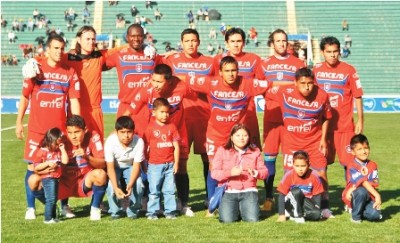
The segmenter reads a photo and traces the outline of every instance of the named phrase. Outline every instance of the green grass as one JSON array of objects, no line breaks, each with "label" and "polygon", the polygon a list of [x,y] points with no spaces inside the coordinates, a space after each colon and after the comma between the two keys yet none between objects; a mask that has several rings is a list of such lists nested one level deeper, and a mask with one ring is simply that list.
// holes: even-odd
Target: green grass
[{"label": "green grass", "polygon": [[[115,221],[111,221],[109,216],[104,216],[100,222],[90,222],[88,209],[89,199],[71,199],[70,203],[79,217],[65,221],[56,225],[43,225],[43,217],[44,207],[37,202],[37,219],[32,221],[24,221],[24,215],[26,206],[23,180],[25,173],[26,166],[22,161],[24,142],[16,139],[14,129],[6,130],[1,132],[1,160],[1,242],[136,242],[285,242],[300,241],[327,242],[398,242],[400,223],[400,192],[399,187],[400,161],[398,153],[399,142],[398,137],[400,129],[400,114],[365,114],[365,134],[369,137],[371,148],[371,159],[378,162],[381,187],[379,188],[383,201],[383,222],[375,223],[364,222],[358,226],[350,222],[350,215],[343,212],[343,206],[340,197],[344,184],[342,168],[336,163],[329,167],[328,175],[330,183],[330,191],[331,203],[336,219],[319,222],[308,222],[302,225],[298,225],[293,222],[276,223],[277,214],[262,215],[262,220],[257,223],[237,223],[226,225],[219,223],[217,218],[205,218],[205,211],[202,205],[205,195],[203,190],[202,167],[199,156],[191,156],[188,164],[191,189],[190,200],[192,207],[196,212],[195,218],[179,217],[174,222],[163,219],[156,221],[149,221],[144,218],[132,221],[125,218]],[[15,125],[16,115],[1,115],[2,121],[2,129]],[[113,124],[114,115],[105,115],[106,131],[110,133]],[[279,157],[277,177],[275,186],[282,176],[281,159]]]}]

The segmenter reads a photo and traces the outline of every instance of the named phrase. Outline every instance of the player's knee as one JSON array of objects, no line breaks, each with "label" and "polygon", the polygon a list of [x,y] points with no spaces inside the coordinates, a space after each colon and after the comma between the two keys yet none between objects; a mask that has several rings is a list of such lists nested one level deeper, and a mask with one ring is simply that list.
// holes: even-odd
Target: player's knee
[{"label": "player's knee", "polygon": [[92,176],[94,184],[100,186],[105,185],[107,182],[107,175],[105,171],[101,169],[94,169],[92,172]]},{"label": "player's knee", "polygon": [[36,174],[32,174],[28,179],[28,183],[29,187],[32,191],[36,191],[41,189],[41,178],[40,176]]},{"label": "player's knee", "polygon": [[321,216],[321,210],[319,209],[313,209],[315,210],[311,210],[305,213],[305,218],[308,220],[312,221],[316,221],[320,220]]}]

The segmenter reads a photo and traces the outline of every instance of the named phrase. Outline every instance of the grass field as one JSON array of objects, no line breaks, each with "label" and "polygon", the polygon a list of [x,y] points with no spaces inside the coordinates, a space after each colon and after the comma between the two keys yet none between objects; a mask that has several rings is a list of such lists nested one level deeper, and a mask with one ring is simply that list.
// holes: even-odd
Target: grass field
[{"label": "grass field", "polygon": [[[109,216],[103,215],[101,222],[93,222],[89,221],[88,199],[70,199],[70,203],[77,215],[76,219],[65,220],[55,225],[43,225],[43,217],[44,207],[37,202],[37,219],[32,221],[25,221],[24,216],[26,207],[24,187],[23,183],[26,167],[22,160],[24,142],[16,140],[14,128],[6,129],[15,125],[16,115],[1,115],[1,227],[1,242],[8,242],[273,242],[308,242],[399,242],[400,230],[400,161],[399,157],[400,113],[395,114],[365,114],[365,134],[369,137],[371,148],[371,159],[377,161],[379,168],[380,186],[379,190],[382,196],[383,204],[383,221],[378,223],[363,222],[362,224],[354,224],[350,222],[350,215],[344,212],[340,197],[344,185],[343,172],[342,168],[336,163],[329,167],[328,176],[330,183],[331,208],[335,215],[335,219],[319,222],[308,222],[302,225],[289,221],[285,223],[276,223],[277,213],[262,215],[262,220],[257,223],[237,223],[226,225],[219,223],[218,218],[205,218],[205,211],[202,204],[205,196],[203,188],[202,167],[199,156],[191,156],[188,164],[191,190],[190,202],[197,215],[193,218],[181,217],[174,221],[162,219],[155,221],[149,221],[145,218],[140,218],[132,221],[127,218],[111,221]],[[114,115],[105,115],[107,133],[112,130]],[[276,185],[282,175],[281,164],[281,158],[279,158],[277,176]]]}]

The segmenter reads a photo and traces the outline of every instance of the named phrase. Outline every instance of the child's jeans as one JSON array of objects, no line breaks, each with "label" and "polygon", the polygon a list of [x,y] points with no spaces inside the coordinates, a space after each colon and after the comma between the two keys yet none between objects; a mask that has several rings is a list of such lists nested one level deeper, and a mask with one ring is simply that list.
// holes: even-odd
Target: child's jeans
[{"label": "child's jeans", "polygon": [[44,217],[45,215],[45,221],[48,221],[57,217],[56,213],[56,209],[57,205],[56,205],[58,194],[58,189],[59,179],[57,178],[42,178],[42,185],[44,190],[45,198],[45,212]]},{"label": "child's jeans", "polygon": [[352,192],[352,219],[354,220],[358,220],[365,219],[369,221],[376,221],[380,219],[381,217],[381,211],[374,208],[373,207],[374,202],[371,198],[368,192],[365,188],[361,186],[356,189],[356,190]]},{"label": "child's jeans", "polygon": [[175,197],[175,183],[173,170],[174,162],[168,162],[161,164],[153,164],[149,161],[147,174],[149,185],[149,199],[147,209],[147,216],[155,216],[157,211],[160,210],[160,200],[161,192],[163,197],[164,203],[164,215],[169,215],[173,214],[177,207]]}]

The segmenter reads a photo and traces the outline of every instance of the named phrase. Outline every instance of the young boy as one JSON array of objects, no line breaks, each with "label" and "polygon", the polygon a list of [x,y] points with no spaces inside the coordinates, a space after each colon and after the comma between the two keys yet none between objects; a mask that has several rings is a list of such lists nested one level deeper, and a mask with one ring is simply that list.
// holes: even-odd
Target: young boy
[{"label": "young boy", "polygon": [[144,139],[149,151],[148,166],[147,174],[149,183],[149,201],[147,207],[147,215],[149,220],[158,220],[156,213],[160,208],[160,195],[162,194],[164,201],[164,214],[167,219],[176,219],[175,213],[177,206],[175,199],[175,184],[174,175],[178,171],[180,147],[179,144],[180,137],[177,128],[173,123],[169,123],[170,105],[167,99],[163,98],[156,98],[153,103],[153,109],[152,113],[154,117],[154,121],[150,122],[145,132]]},{"label": "young boy", "polygon": [[347,173],[348,182],[346,187],[342,194],[342,199],[348,208],[351,208],[351,212],[352,216],[351,221],[355,223],[361,223],[362,218],[371,221],[377,221],[382,218],[381,211],[381,197],[376,189],[379,185],[377,165],[376,163],[368,159],[370,149],[367,137],[361,134],[359,134],[352,137],[350,143],[352,153],[354,156],[354,160],[348,164]]},{"label": "young boy", "polygon": [[[141,199],[143,194],[142,183],[140,175],[140,170],[141,162],[145,160],[144,149],[144,142],[139,136],[134,134],[135,124],[131,117],[127,116],[121,116],[116,120],[115,127],[116,133],[111,134],[107,139],[105,143],[105,159],[107,166],[107,171],[109,179],[107,194],[110,209],[109,209],[112,219],[116,219],[120,218],[118,200],[129,196],[129,205],[126,210],[127,217],[133,219],[137,219],[137,214],[141,206]],[[126,186],[125,193],[119,182],[121,177],[125,180]]]},{"label": "young boy", "polygon": [[305,220],[319,220],[321,217],[321,212],[320,208],[321,202],[321,195],[324,191],[321,181],[317,173],[312,171],[310,168],[310,163],[308,154],[304,151],[300,150],[293,153],[293,169],[287,172],[284,176],[278,187],[279,195],[279,202],[278,206],[279,213],[278,222],[282,222],[286,221],[285,210],[289,213],[290,217],[293,218],[296,223],[304,223]]}]

